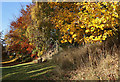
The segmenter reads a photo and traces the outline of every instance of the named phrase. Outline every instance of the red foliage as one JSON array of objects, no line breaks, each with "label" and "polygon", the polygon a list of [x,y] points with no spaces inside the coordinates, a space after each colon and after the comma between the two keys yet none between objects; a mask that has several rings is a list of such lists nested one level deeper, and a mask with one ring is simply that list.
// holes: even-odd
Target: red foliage
[{"label": "red foliage", "polygon": [[35,56],[35,54],[31,54],[31,57]]},{"label": "red foliage", "polygon": [[13,22],[12,21],[10,25],[12,26],[15,26],[16,24],[16,22],[14,21]]},{"label": "red foliage", "polygon": [[10,30],[10,34],[11,33],[14,31]]},{"label": "red foliage", "polygon": [[30,54],[32,51],[34,47],[34,46],[29,44],[29,40],[28,39],[25,35],[26,29],[29,24],[30,26],[31,20],[30,11],[30,7],[32,7],[32,5],[30,6],[26,5],[27,9],[26,7],[26,11],[25,9],[21,9],[21,14],[23,15],[18,18],[17,19],[16,21],[12,21],[10,25],[11,30],[10,30],[8,35],[7,33],[8,40],[9,38],[10,43],[7,43],[11,46],[9,46],[9,50],[12,52],[19,52],[23,54]]}]

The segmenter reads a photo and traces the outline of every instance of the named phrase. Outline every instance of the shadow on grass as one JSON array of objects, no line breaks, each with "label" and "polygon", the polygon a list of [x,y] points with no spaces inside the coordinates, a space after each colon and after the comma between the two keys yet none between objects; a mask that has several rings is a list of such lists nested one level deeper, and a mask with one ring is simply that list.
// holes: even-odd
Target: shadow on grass
[{"label": "shadow on grass", "polygon": [[[27,65],[27,64],[23,66],[24,65],[21,66],[17,65],[19,66],[8,68],[2,68],[2,80],[28,80],[34,78],[35,79],[37,77],[41,78],[41,75],[45,74],[51,71],[52,71],[53,67],[54,68],[56,67],[50,64],[51,63],[45,62],[47,63],[39,64],[35,64]],[[43,80],[43,77],[42,78]]]}]

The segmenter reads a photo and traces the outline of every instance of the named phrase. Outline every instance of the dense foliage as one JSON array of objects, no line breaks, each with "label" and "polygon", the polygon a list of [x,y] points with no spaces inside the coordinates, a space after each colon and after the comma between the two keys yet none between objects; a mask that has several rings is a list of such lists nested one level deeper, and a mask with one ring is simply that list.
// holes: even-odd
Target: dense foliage
[{"label": "dense foliage", "polygon": [[10,52],[10,55],[14,55],[12,54],[16,53],[16,56],[21,56],[19,57],[23,56],[21,57],[26,56],[28,55],[26,54],[31,54],[32,50],[34,49],[34,45],[31,44],[28,39],[25,35],[26,29],[27,31],[28,25],[32,24],[31,23],[31,19],[30,10],[32,6],[33,5],[28,6],[27,4],[26,8],[27,6],[26,10],[22,9],[21,10],[21,16],[19,18],[18,17],[16,21],[12,21],[10,25],[11,30],[9,32],[5,37],[7,46],[6,45],[6,49]]},{"label": "dense foliage", "polygon": [[55,9],[54,14],[55,12],[55,16],[52,17],[51,22],[52,20],[55,24],[55,28],[60,30],[62,37],[61,37],[62,39],[61,41],[62,43],[71,42],[69,43],[76,42],[80,43],[84,41],[87,43],[88,42],[94,43],[93,42],[99,41],[101,42],[107,38],[107,37],[115,35],[116,32],[118,32],[119,28],[118,29],[119,25],[118,23],[119,17],[118,18],[119,10],[119,3],[115,2],[86,2],[68,3],[56,3],[52,2],[50,3],[51,7]]},{"label": "dense foliage", "polygon": [[55,32],[53,28],[53,25],[50,21],[50,11],[52,11],[47,3],[36,3],[36,4],[31,10],[32,24],[27,28],[26,35],[29,39],[30,42],[35,45],[35,49],[36,48],[33,52],[34,55],[37,51],[37,56],[41,56],[43,53],[44,52],[48,50],[46,49],[50,47],[48,46],[52,43],[50,42],[54,42],[56,38]]},{"label": "dense foliage", "polygon": [[120,41],[120,32],[119,21],[120,19],[118,15],[120,13],[119,2],[66,2],[37,2],[29,6],[27,4],[26,9],[27,10],[21,9],[21,14],[22,14],[17,20],[12,22],[10,26],[11,30],[9,32],[6,36],[7,49],[12,53],[14,52],[20,55],[24,55],[28,54],[34,57],[35,55],[40,56],[44,54],[50,47],[50,45],[52,45],[57,41],[61,44],[73,44],[75,43],[80,44],[84,42],[88,43],[101,42],[106,40],[106,38],[116,35],[117,35]]}]

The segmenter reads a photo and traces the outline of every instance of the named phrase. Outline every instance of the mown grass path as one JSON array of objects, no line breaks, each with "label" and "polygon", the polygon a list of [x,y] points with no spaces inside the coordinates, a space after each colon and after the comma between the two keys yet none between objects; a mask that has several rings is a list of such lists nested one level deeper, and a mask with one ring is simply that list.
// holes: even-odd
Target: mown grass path
[{"label": "mown grass path", "polygon": [[35,80],[40,79],[38,80],[42,79],[45,79],[46,80],[45,76],[49,77],[47,76],[49,76],[48,73],[57,66],[52,65],[50,62],[46,62],[44,63],[37,63],[39,64],[30,63],[20,64],[12,66],[4,67],[0,67],[1,70],[2,68],[2,80],[27,80],[34,79],[32,80],[37,79]]}]

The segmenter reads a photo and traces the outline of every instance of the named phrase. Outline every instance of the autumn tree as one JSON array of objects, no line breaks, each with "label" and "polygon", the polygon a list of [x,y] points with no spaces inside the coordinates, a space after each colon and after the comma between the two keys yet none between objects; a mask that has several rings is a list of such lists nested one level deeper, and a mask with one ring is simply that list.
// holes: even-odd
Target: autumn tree
[{"label": "autumn tree", "polygon": [[26,35],[29,39],[30,42],[35,45],[36,48],[33,52],[33,54],[37,53],[37,56],[41,56],[43,53],[43,52],[47,51],[47,50],[49,47],[51,41],[53,42],[57,39],[57,35],[56,30],[52,27],[54,26],[50,20],[51,17],[53,12],[51,11],[53,11],[47,3],[43,2],[36,2],[34,7],[32,8],[31,9],[32,25],[31,23],[27,29],[26,34]]},{"label": "autumn tree", "polygon": [[29,54],[29,57],[31,53],[34,48],[34,47],[29,41],[25,34],[26,31],[28,26],[29,25],[31,24],[31,20],[30,9],[32,6],[33,5],[28,6],[28,5],[25,6],[27,7],[26,10],[22,8],[21,11],[21,16],[19,18],[18,17],[16,21],[12,21],[10,25],[11,30],[9,32],[6,36],[5,39],[6,37],[7,49],[8,51],[12,53],[16,53],[18,57],[19,56],[27,56],[25,55]]},{"label": "autumn tree", "polygon": [[119,12],[119,3],[117,2],[81,2],[69,3],[61,2],[63,3],[55,2],[51,2],[49,3],[51,7],[52,9],[53,7],[55,16],[53,17],[52,17],[51,21],[55,23],[55,29],[60,29],[60,32],[62,36],[61,39],[62,39],[61,42],[64,43],[68,42],[71,43],[75,42],[82,43],[84,40],[87,43],[91,43],[99,41],[101,42],[105,40],[108,37],[115,35],[119,30],[119,26],[118,22],[119,18],[118,16]]}]

